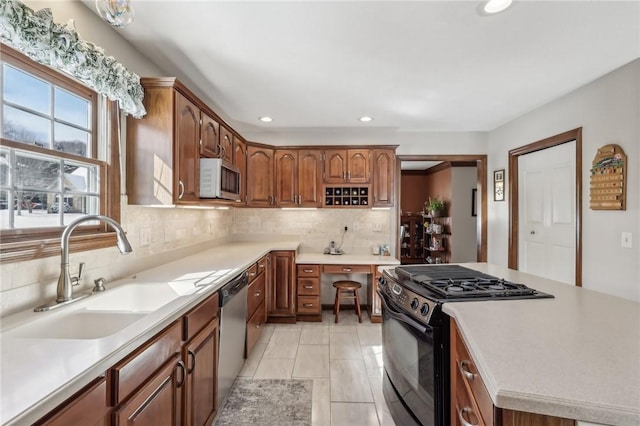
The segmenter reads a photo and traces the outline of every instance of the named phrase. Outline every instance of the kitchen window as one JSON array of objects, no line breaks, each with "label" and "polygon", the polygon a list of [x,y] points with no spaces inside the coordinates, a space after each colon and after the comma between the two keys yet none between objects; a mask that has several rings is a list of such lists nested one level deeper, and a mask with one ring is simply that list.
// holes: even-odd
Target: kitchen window
[{"label": "kitchen window", "polygon": [[[119,203],[116,198],[119,192],[119,176],[118,145],[109,140],[109,134],[117,135],[117,125],[110,117],[117,118],[118,111],[115,104],[102,99],[92,90],[58,72],[36,63],[2,44],[2,58],[0,62],[0,91],[2,98],[0,113],[1,132],[0,161],[0,250],[2,262],[31,259],[59,254],[59,238],[64,227],[76,218],[90,214],[105,214],[119,221]],[[90,222],[79,229],[78,236],[72,243],[72,250],[90,249],[112,245],[115,239],[103,224]]]}]

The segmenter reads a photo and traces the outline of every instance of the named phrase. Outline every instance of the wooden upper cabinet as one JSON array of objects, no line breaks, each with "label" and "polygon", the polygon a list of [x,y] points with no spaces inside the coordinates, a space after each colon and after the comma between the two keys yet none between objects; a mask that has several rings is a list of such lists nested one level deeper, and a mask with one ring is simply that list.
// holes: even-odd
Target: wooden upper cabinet
[{"label": "wooden upper cabinet", "polygon": [[332,149],[330,150],[325,150],[324,155],[324,183],[345,183],[347,174],[347,150],[343,149]]},{"label": "wooden upper cabinet", "polygon": [[348,163],[347,178],[348,183],[361,184],[365,184],[370,182],[371,175],[370,156],[370,149],[349,149],[347,152]]},{"label": "wooden upper cabinet", "polygon": [[270,207],[274,206],[275,202],[274,192],[273,188],[274,184],[274,150],[260,146],[249,145],[247,148],[247,205],[255,207]]},{"label": "wooden upper cabinet", "polygon": [[370,182],[371,172],[370,149],[331,149],[324,152],[324,183],[331,184],[353,183],[354,184],[366,184]]},{"label": "wooden upper cabinet", "polygon": [[234,159],[233,164],[240,172],[240,198],[243,203],[247,202],[246,201],[247,175],[247,146],[245,141],[239,138],[235,138],[234,143],[234,153],[233,157]]},{"label": "wooden upper cabinet", "polygon": [[385,149],[373,150],[373,184],[372,188],[373,196],[373,207],[388,207],[393,206],[394,200],[395,153],[394,150]]},{"label": "wooden upper cabinet", "polygon": [[221,124],[220,129],[220,147],[221,151],[219,156],[223,159],[223,161],[229,164],[233,164],[233,156],[234,152],[233,150],[234,136],[232,132],[228,128]]},{"label": "wooden upper cabinet", "polygon": [[176,161],[176,169],[173,174],[177,177],[173,184],[177,201],[199,201],[199,151],[200,129],[200,111],[196,105],[190,101],[184,96],[176,92],[175,100],[176,104],[176,139],[175,143]]},{"label": "wooden upper cabinet", "polygon": [[280,207],[293,207],[298,205],[298,187],[297,183],[298,171],[298,150],[276,150],[275,155],[275,189],[276,205]]},{"label": "wooden upper cabinet", "polygon": [[220,126],[218,122],[203,112],[201,116],[202,123],[200,132],[200,155],[203,157],[214,158],[218,157],[220,152],[219,142],[220,131],[219,133]]},{"label": "wooden upper cabinet", "polygon": [[322,190],[321,186],[322,180],[321,176],[322,172],[322,150],[298,150],[298,206],[303,207],[320,207],[322,202]]}]

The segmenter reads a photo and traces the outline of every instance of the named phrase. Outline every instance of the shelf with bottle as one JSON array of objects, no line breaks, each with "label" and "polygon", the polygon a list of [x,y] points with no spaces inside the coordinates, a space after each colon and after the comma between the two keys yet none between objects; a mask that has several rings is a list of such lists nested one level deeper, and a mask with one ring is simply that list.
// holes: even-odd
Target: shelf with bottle
[{"label": "shelf with bottle", "polygon": [[423,215],[424,235],[423,239],[425,243],[424,251],[425,253],[425,262],[430,263],[448,263],[450,255],[448,244],[448,239],[451,234],[449,217],[445,216],[437,216]]},{"label": "shelf with bottle", "polygon": [[401,232],[400,245],[401,263],[405,264],[414,263],[424,263],[424,250],[423,243],[424,237],[422,216],[412,215],[403,215],[401,218]]}]

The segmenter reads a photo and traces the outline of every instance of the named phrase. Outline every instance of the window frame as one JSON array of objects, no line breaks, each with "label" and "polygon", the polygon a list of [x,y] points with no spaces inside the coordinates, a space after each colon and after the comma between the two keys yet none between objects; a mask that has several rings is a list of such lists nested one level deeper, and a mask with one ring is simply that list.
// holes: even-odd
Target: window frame
[{"label": "window frame", "polygon": [[[0,137],[0,145],[49,155],[53,154],[61,158],[99,165],[100,194],[99,213],[120,222],[120,192],[119,109],[116,101],[108,101],[104,104],[106,109],[105,121],[101,131],[98,118],[102,113],[98,106],[98,93],[60,72],[35,62],[0,42],[0,50],[2,61],[79,96],[91,100],[91,134],[90,157],[84,157],[5,139]],[[65,226],[57,227],[29,228],[0,230],[0,263],[6,263],[44,258],[60,254],[60,238]],[[97,249],[116,245],[115,232],[104,223],[91,225],[82,225],[77,228],[70,239],[70,251],[74,252]],[[102,153],[106,152],[105,158],[100,158]]]}]

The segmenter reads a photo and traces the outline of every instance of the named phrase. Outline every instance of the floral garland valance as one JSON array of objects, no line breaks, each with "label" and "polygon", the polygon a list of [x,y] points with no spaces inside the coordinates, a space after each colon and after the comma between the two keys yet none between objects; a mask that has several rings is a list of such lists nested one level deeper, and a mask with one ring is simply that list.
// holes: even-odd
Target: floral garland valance
[{"label": "floral garland valance", "polygon": [[0,0],[0,41],[21,52],[37,62],[63,71],[71,75],[97,92],[119,102],[121,109],[137,118],[143,117],[146,113],[142,102],[144,95],[139,76],[129,71],[113,57],[105,55],[104,50],[92,43],[81,40],[72,25],[63,25],[55,23],[50,9],[45,9],[35,12],[18,0]]}]

